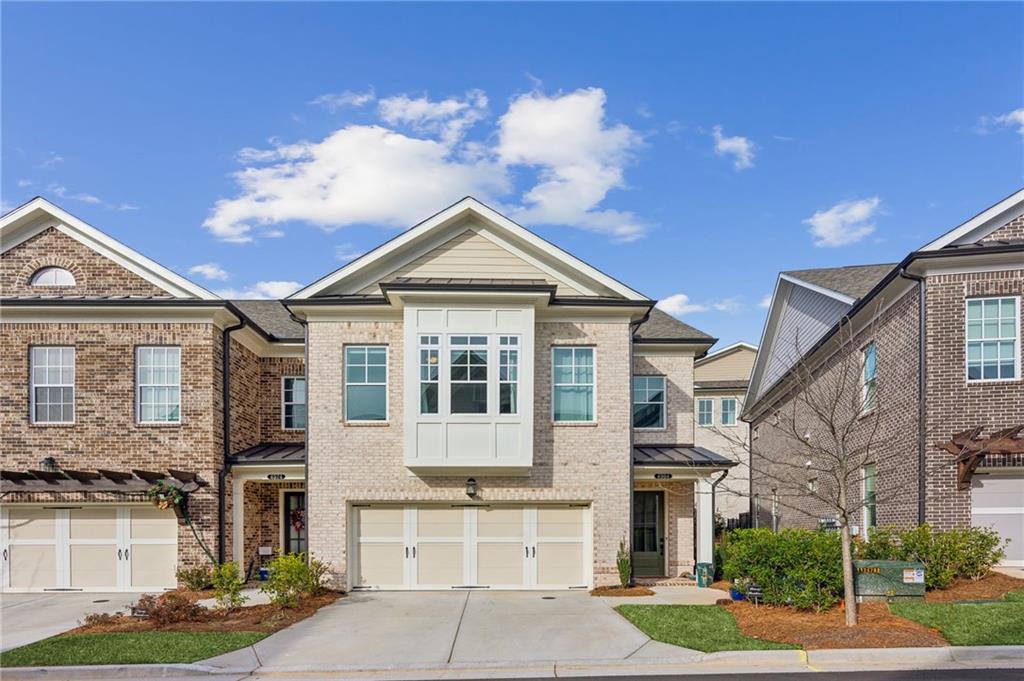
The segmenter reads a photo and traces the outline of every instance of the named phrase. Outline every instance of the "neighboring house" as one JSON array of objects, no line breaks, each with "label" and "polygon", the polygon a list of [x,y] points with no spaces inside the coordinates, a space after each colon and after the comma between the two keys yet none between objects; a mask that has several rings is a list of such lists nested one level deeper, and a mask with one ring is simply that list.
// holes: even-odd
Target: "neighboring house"
[{"label": "neighboring house", "polygon": [[[779,276],[748,390],[743,418],[751,423],[753,459],[752,486],[761,525],[814,526],[828,518],[828,511],[809,504],[799,512],[773,501],[771,476],[758,475],[758,452],[776,460],[791,450],[774,417],[807,385],[793,378],[798,360],[821,377],[835,365],[835,352],[857,353],[865,399],[865,418],[879,418],[879,433],[887,445],[885,453],[862,471],[862,489],[853,491],[866,501],[861,526],[930,524],[940,528],[987,525],[1011,541],[1005,564],[1024,566],[1024,444],[1013,428],[1024,424],[1024,384],[1022,380],[1021,301],[1024,290],[1024,191],[1020,191],[910,254],[899,263],[792,271]],[[946,447],[955,441],[958,453],[976,428],[982,437],[1003,434],[989,449],[958,462]],[[841,332],[853,342],[840,342]]]},{"label": "neighboring house", "polygon": [[749,488],[749,425],[739,418],[758,347],[744,342],[739,342],[710,353],[694,363],[695,422],[696,426],[695,444],[727,456],[739,463],[716,488],[715,513],[728,524],[744,525],[749,517],[750,505]]},{"label": "neighboring house", "polygon": [[[617,582],[616,554],[621,540],[631,541],[636,575],[674,578],[691,573],[696,562],[712,562],[713,482],[735,463],[694,443],[694,364],[716,340],[654,308],[652,301],[468,197],[283,301],[227,301],[175,274],[40,198],[0,218],[2,481],[0,511],[3,590],[147,590],[174,587],[176,569],[205,562],[204,547],[251,570],[278,550],[307,551],[328,565],[336,584],[346,589],[581,588]],[[188,493],[187,514],[196,532],[147,496],[156,487]]]}]

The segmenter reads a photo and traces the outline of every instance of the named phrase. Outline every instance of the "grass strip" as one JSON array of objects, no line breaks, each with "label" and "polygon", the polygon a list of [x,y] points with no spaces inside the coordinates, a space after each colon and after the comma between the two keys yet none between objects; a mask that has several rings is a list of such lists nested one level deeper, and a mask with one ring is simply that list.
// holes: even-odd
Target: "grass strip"
[{"label": "grass strip", "polygon": [[615,609],[635,626],[654,640],[704,652],[714,652],[736,650],[762,650],[793,649],[797,646],[744,636],[740,631],[733,615],[724,608],[711,605],[621,605]]},{"label": "grass strip", "polygon": [[153,632],[124,632],[57,636],[0,653],[0,667],[129,664],[189,663],[217,656],[255,643],[269,635],[261,632],[196,632],[157,631]]}]

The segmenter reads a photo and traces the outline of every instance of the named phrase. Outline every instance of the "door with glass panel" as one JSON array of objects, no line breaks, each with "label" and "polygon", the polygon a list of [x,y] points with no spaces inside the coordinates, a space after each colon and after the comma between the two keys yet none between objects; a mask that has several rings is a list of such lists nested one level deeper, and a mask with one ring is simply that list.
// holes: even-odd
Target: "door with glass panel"
[{"label": "door with glass panel", "polygon": [[307,552],[306,510],[305,505],[305,491],[285,491],[282,496],[282,513],[283,543],[282,550],[287,553],[296,554]]},{"label": "door with glass panel", "polygon": [[655,577],[664,576],[665,568],[663,513],[662,514],[663,493],[659,491],[635,491],[634,495],[633,508],[633,564],[635,577]]}]

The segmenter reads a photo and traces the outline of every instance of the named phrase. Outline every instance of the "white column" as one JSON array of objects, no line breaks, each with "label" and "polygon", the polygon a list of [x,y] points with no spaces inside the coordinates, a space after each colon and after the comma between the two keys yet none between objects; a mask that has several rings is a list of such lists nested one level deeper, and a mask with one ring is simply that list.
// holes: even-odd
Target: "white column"
[{"label": "white column", "polygon": [[237,473],[232,476],[232,549],[233,560],[238,563],[240,572],[245,570],[244,559],[244,488],[245,478]]},{"label": "white column", "polygon": [[695,498],[697,534],[695,539],[696,549],[696,563],[713,563],[713,555],[714,520],[712,510],[712,484],[709,476],[701,476],[695,483]]}]

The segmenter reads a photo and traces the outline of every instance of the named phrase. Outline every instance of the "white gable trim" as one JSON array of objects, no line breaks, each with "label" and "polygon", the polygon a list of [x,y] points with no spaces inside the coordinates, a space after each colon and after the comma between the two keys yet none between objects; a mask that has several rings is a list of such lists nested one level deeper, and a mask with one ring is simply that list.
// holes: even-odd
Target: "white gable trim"
[{"label": "white gable trim", "polygon": [[856,299],[829,288],[816,285],[784,273],[779,275],[779,279],[785,281],[804,287],[813,291],[851,305],[856,301]]},{"label": "white gable trim", "polygon": [[51,227],[58,230],[156,286],[177,297],[219,300],[218,296],[123,244],[43,198],[37,197],[0,218],[0,254],[5,252]]},{"label": "white gable trim", "polygon": [[757,353],[758,347],[746,342],[741,341],[729,345],[709,353],[704,357],[694,362],[696,366],[706,364],[742,349],[750,350]]},{"label": "white gable trim", "polygon": [[[468,215],[474,214],[532,247],[619,295],[632,300],[646,300],[646,297],[543,239],[504,216],[471,197],[466,197],[343,267],[289,296],[290,300],[310,298],[347,279],[359,280],[358,274],[366,271],[374,264],[425,237],[430,233],[448,226]],[[372,280],[362,282],[362,287],[371,284]],[[429,251],[419,248],[420,254]],[[559,278],[564,278],[566,274],[559,273]]]},{"label": "white gable trim", "polygon": [[951,245],[958,245],[974,243],[1000,228],[1008,222],[1024,214],[1024,189],[1022,189],[985,210],[921,248],[920,251],[935,251]]}]

